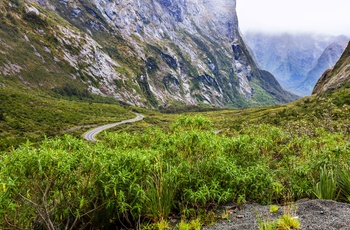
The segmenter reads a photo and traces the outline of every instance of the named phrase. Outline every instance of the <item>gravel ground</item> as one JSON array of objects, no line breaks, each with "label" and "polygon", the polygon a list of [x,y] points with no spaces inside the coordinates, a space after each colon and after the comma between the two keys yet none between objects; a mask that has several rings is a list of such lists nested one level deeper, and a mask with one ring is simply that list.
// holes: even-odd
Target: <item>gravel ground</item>
[{"label": "gravel ground", "polygon": [[303,200],[297,202],[294,204],[286,206],[280,206],[279,210],[275,213],[270,213],[270,206],[263,206],[256,204],[245,204],[241,210],[239,210],[234,207],[226,207],[224,208],[230,212],[229,219],[230,220],[220,221],[213,226],[207,227],[203,227],[204,230],[257,230],[258,226],[257,217],[263,220],[272,220],[281,216],[283,213],[288,212],[292,216],[299,218],[301,225],[301,229],[306,230],[350,230],[350,204],[336,202],[327,200]]}]

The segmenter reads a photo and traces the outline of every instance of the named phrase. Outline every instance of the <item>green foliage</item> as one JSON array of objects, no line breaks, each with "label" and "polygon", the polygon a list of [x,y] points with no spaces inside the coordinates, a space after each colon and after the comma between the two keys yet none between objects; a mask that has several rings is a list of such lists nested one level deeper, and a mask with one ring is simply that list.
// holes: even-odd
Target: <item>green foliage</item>
[{"label": "green foliage", "polygon": [[[111,101],[112,104],[108,104],[94,103],[95,98],[92,97],[90,102],[81,102],[58,99],[36,92],[29,90],[23,90],[15,88],[0,87],[0,122],[0,150],[5,150],[23,143],[28,139],[34,142],[41,140],[46,136],[50,137],[68,132],[79,135],[85,130],[79,130],[79,126],[89,125],[99,123],[105,123],[122,120],[134,117],[134,114],[126,110],[122,107]],[[105,98],[104,103],[109,102]],[[96,101],[101,100],[96,97]]]},{"label": "green foliage", "polygon": [[72,84],[66,84],[66,85],[56,88],[53,89],[54,92],[59,94],[63,96],[72,97],[76,97],[80,99],[85,99],[90,97],[91,98],[92,96],[88,89],[82,89]]},{"label": "green foliage", "polygon": [[322,169],[321,167],[320,177],[320,181],[316,184],[314,193],[318,199],[335,200],[337,199],[337,183],[333,170],[323,167]]},{"label": "green foliage", "polygon": [[166,168],[166,172],[163,172],[163,167],[161,161],[157,160],[158,164],[156,162],[155,167],[158,167],[154,171],[153,175],[148,175],[145,191],[146,189],[145,207],[147,208],[146,213],[153,221],[157,222],[161,220],[165,220],[169,215],[174,204],[174,200],[177,187],[175,181],[177,177],[176,175],[172,175],[173,173],[169,167]]},{"label": "green foliage", "polygon": [[194,130],[211,130],[212,128],[212,124],[210,120],[202,116],[196,116],[192,117],[186,116],[179,116],[178,120],[173,124],[172,129],[175,131]]},{"label": "green foliage", "polygon": [[282,230],[299,229],[300,229],[300,223],[298,219],[289,215],[290,214],[284,214],[278,221],[278,225],[277,229]]},{"label": "green foliage", "polygon": [[153,57],[148,57],[146,63],[147,72],[152,75],[154,75],[159,68],[157,64],[157,59],[156,59]]},{"label": "green foliage", "polygon": [[185,222],[187,221],[181,220],[181,221],[178,225],[178,229],[181,230],[200,230],[202,226],[199,219],[196,219],[189,222]]},{"label": "green foliage", "polygon": [[19,1],[21,0],[11,0],[9,1],[17,6],[19,6],[21,2]]},{"label": "green foliage", "polygon": [[278,228],[278,222],[276,221],[265,221],[259,220],[258,222],[259,230],[277,230]]},{"label": "green foliage", "polygon": [[31,23],[37,27],[46,27],[48,26],[48,22],[44,19],[41,18],[39,14],[38,16],[35,12],[29,12],[25,14],[24,13],[23,19]]},{"label": "green foliage", "polygon": [[150,86],[147,79],[147,76],[143,75],[140,75],[137,79],[139,85],[143,93],[147,99],[151,106],[155,107],[156,109],[158,106],[158,102],[156,98],[152,92],[150,88]]},{"label": "green foliage", "polygon": [[280,208],[276,205],[270,205],[270,213],[274,213],[278,211],[279,209]]},{"label": "green foliage", "polygon": [[347,166],[343,168],[341,168],[338,172],[338,180],[337,180],[340,191],[340,195],[342,200],[346,202],[350,202],[350,172]]},{"label": "green foliage", "polygon": [[299,229],[301,228],[300,223],[300,221],[296,218],[291,216],[291,215],[287,213],[285,214],[279,218],[273,221],[265,221],[259,220],[258,222],[259,230],[284,230]]}]

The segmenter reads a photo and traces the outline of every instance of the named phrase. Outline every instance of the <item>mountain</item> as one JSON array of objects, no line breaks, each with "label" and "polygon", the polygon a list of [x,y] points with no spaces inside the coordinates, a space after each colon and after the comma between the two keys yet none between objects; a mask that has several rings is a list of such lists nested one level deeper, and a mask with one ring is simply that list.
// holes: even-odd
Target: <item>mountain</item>
[{"label": "mountain", "polygon": [[346,46],[344,43],[332,43],[332,44],[328,46],[317,61],[317,62],[314,68],[308,72],[308,73],[305,80],[300,83],[298,89],[299,92],[312,92],[313,89],[318,80],[326,70],[332,67],[338,61]]},{"label": "mountain", "polygon": [[318,94],[323,93],[329,91],[338,89],[347,85],[349,85],[350,81],[350,41],[346,49],[339,60],[334,67],[327,70],[321,77],[318,81],[313,91],[313,94]]},{"label": "mountain", "polygon": [[256,58],[259,67],[269,71],[274,75],[284,88],[290,91],[302,96],[311,94],[313,88],[318,79],[326,69],[334,65],[343,52],[349,39],[344,36],[332,36],[305,34],[269,34],[250,32],[244,35],[245,40]]},{"label": "mountain", "polygon": [[178,104],[243,107],[283,103],[295,100],[296,96],[283,90],[273,76],[257,68],[240,35],[236,11],[236,1],[226,0],[222,1],[168,0],[146,0],[141,2],[137,0],[124,1],[98,0],[91,1],[61,0],[10,0],[0,2],[0,85],[8,87],[20,84],[30,89],[38,89],[52,93],[67,96],[85,97],[94,94],[113,97],[119,100],[133,105],[156,108],[160,106],[165,107]]}]

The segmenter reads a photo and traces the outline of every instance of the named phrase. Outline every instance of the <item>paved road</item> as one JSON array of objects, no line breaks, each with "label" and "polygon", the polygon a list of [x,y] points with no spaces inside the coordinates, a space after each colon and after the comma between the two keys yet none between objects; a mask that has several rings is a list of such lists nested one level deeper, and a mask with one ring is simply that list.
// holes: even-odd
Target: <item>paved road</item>
[{"label": "paved road", "polygon": [[83,133],[83,138],[89,141],[97,141],[97,139],[95,137],[97,134],[107,129],[123,124],[132,123],[142,120],[144,117],[143,115],[136,113],[136,118],[114,123],[101,126],[100,126],[89,131],[84,134]]}]

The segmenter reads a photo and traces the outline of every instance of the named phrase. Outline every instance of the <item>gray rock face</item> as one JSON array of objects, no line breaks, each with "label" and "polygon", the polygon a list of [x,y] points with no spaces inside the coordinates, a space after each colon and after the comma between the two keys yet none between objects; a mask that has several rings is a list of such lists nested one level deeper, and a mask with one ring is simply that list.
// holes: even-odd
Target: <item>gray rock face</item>
[{"label": "gray rock face", "polygon": [[[58,25],[45,28],[46,33],[55,35],[58,49],[53,51],[56,62],[69,64],[75,71],[70,71],[69,75],[75,79],[81,79],[91,92],[103,95],[113,96],[121,101],[140,106],[156,107],[177,102],[188,105],[206,104],[214,106],[227,106],[242,107],[283,103],[297,99],[294,95],[284,91],[274,80],[271,84],[264,78],[249,53],[239,33],[235,0],[96,0],[88,1],[36,0],[41,6],[39,17],[52,19]],[[32,7],[31,0],[26,3],[28,9]]]}]

